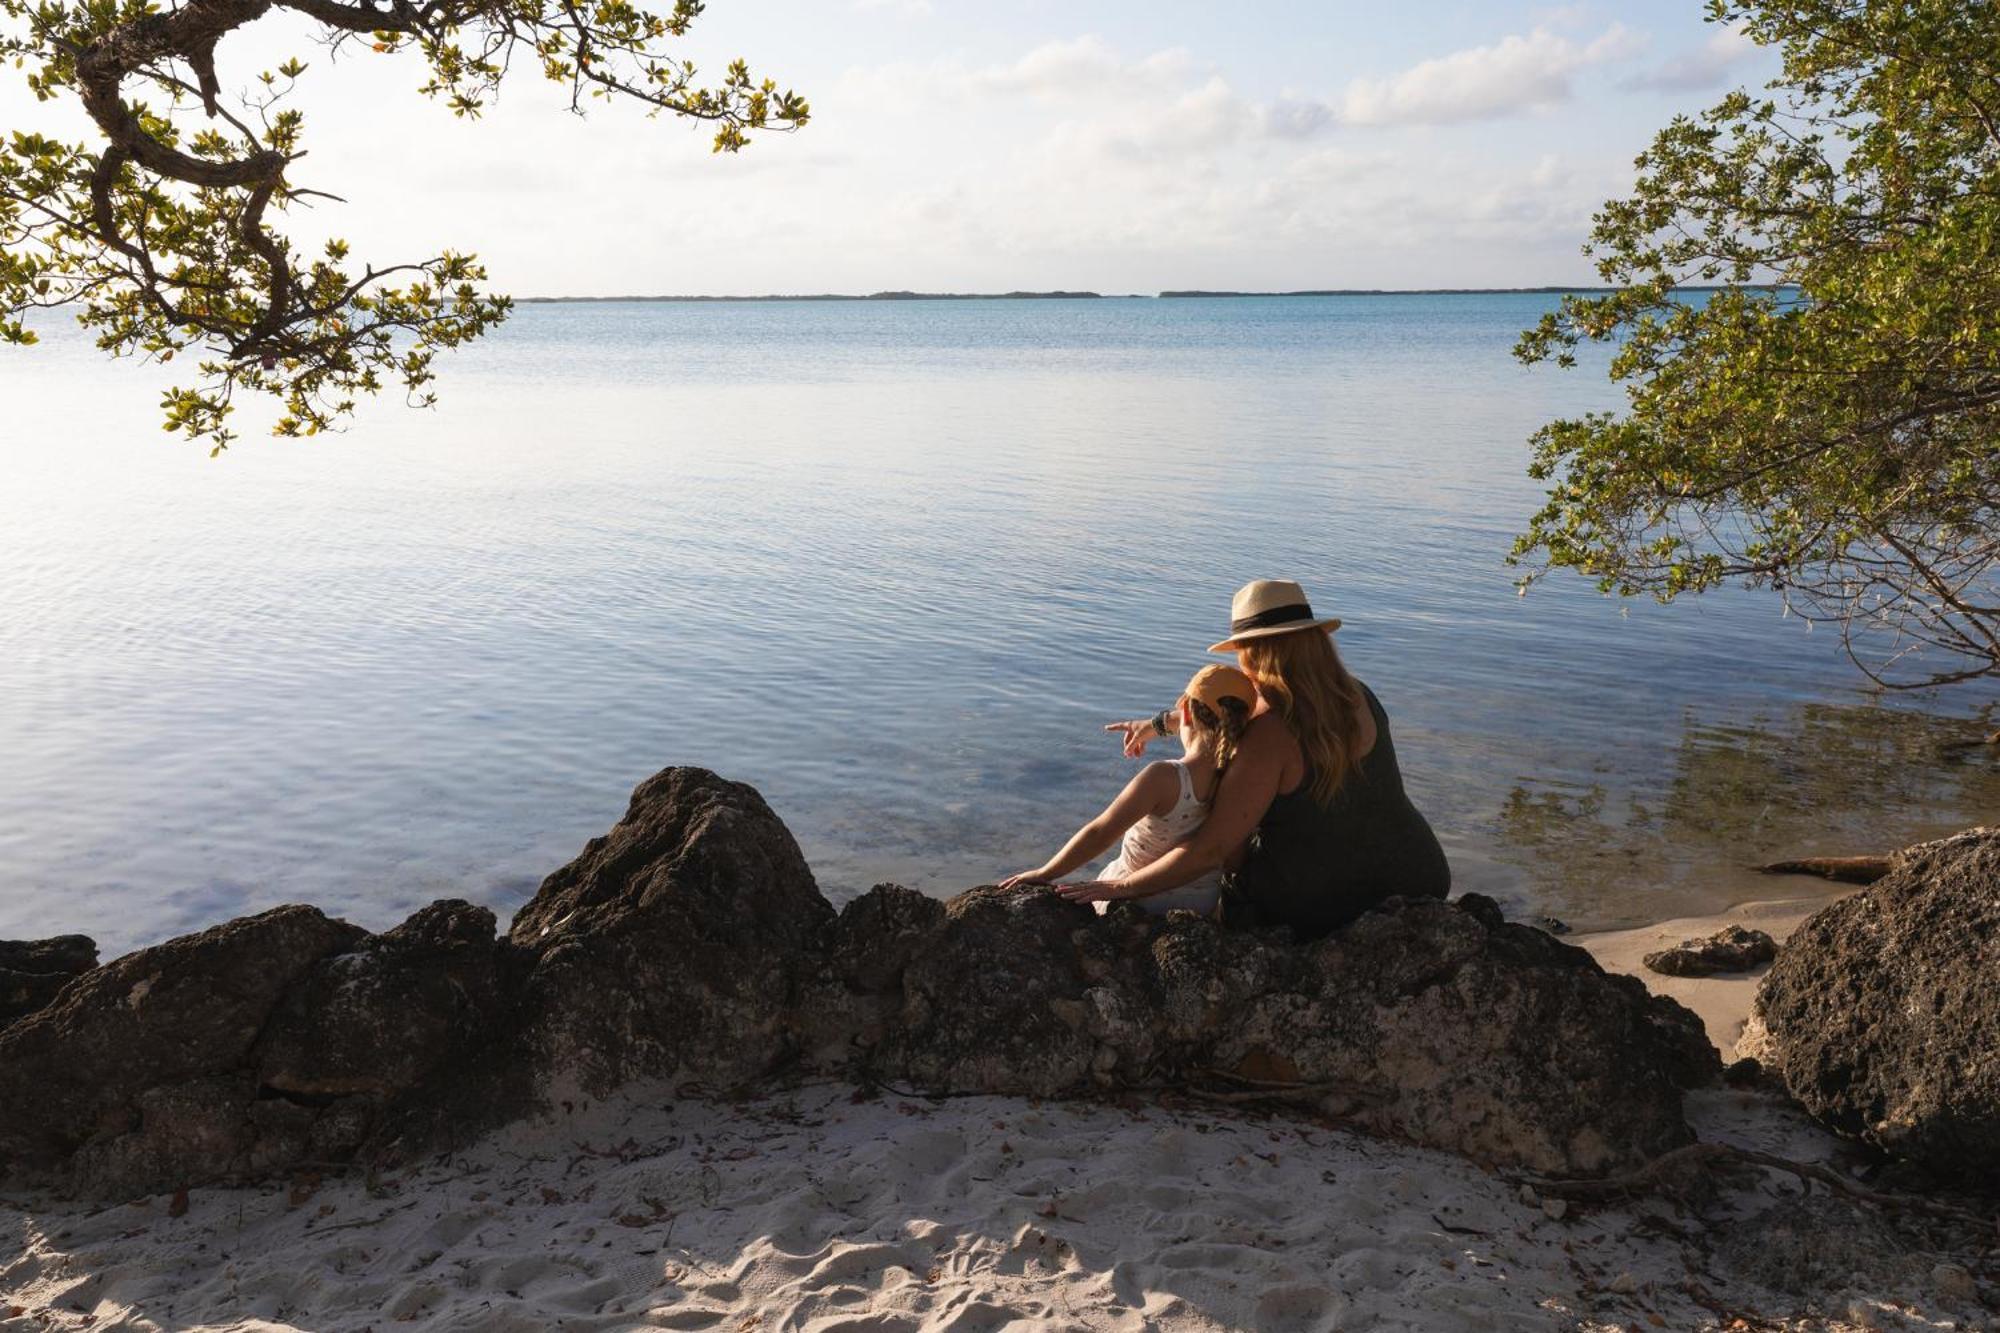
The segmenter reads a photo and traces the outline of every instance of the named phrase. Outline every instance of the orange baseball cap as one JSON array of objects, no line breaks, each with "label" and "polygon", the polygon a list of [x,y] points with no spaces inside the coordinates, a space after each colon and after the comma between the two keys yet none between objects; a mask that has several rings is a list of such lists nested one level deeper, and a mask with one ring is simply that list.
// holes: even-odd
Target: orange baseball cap
[{"label": "orange baseball cap", "polygon": [[1183,697],[1198,700],[1217,713],[1221,713],[1220,699],[1229,698],[1239,699],[1247,708],[1254,709],[1258,698],[1254,684],[1247,675],[1235,667],[1223,665],[1209,665],[1202,668],[1193,675],[1183,693]]}]

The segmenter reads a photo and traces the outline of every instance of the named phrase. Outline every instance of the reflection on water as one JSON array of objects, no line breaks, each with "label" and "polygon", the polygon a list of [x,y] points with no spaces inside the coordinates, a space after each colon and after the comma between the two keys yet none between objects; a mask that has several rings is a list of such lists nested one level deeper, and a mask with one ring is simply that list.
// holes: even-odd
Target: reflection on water
[{"label": "reflection on water", "polygon": [[1692,708],[1661,779],[1577,783],[1524,781],[1511,788],[1496,818],[1496,858],[1519,876],[1519,887],[1558,915],[1574,914],[1604,928],[1711,911],[1720,903],[1811,893],[1811,882],[1752,874],[1754,864],[1806,855],[1874,855],[2000,813],[2000,748],[1965,746],[1994,716],[1990,703],[1971,718],[1938,716],[1891,705],[1810,703],[1744,721],[1704,724]]},{"label": "reflection on water", "polygon": [[1549,298],[1496,296],[1277,300],[534,306],[451,363],[437,413],[371,408],[351,435],[294,444],[247,437],[218,463],[158,433],[155,386],[139,368],[109,368],[73,333],[0,355],[0,936],[87,930],[115,949],[282,901],[314,901],[375,928],[447,893],[510,909],[620,812],[633,784],[667,763],[700,763],[759,786],[792,829],[836,902],[886,878],[945,893],[1038,862],[1130,776],[1100,723],[1153,711],[1201,664],[1245,578],[1296,576],[1342,628],[1342,653],[1385,702],[1412,794],[1439,830],[1460,884],[1583,925],[1635,920],[1774,892],[1740,867],[1776,853],[1877,848],[1989,816],[1997,792],[1983,756],[1944,762],[1924,748],[1993,697],[1968,692],[1872,705],[1831,635],[1806,633],[1768,598],[1726,592],[1673,608],[1619,605],[1568,579],[1517,598],[1501,555],[1539,495],[1521,469],[1536,424],[1614,402],[1601,375],[1524,372],[1507,350]]}]

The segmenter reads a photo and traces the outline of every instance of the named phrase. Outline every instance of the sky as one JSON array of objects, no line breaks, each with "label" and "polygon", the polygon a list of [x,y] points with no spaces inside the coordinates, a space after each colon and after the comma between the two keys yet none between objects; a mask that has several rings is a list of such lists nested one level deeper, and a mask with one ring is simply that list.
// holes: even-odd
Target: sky
[{"label": "sky", "polygon": [[[1773,75],[1775,56],[1705,18],[1701,0],[1604,0],[1556,7],[1510,0],[1195,4],[1166,0],[714,0],[675,52],[717,72],[734,56],[810,99],[812,122],[798,133],[761,136],[737,156],[711,154],[709,129],[606,103],[576,116],[565,93],[524,60],[486,115],[466,122],[418,95],[420,58],[354,48],[332,59],[300,17],[281,10],[225,40],[217,58],[226,90],[293,52],[309,63],[293,103],[306,113],[307,157],[293,180],[342,197],[285,221],[301,239],[340,234],[378,265],[449,249],[479,253],[496,288],[519,296],[930,291],[1509,287],[1593,282],[1582,248],[1594,209],[1630,186],[1633,159],[1672,117]],[[0,75],[0,127],[87,136],[74,109],[37,105],[10,70]]]}]

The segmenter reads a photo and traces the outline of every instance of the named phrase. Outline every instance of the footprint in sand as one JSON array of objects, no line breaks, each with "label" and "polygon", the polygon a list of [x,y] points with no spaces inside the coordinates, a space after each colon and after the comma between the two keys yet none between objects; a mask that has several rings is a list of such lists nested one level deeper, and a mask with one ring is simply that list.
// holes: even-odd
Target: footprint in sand
[{"label": "footprint in sand", "polygon": [[827,1284],[873,1277],[890,1268],[906,1270],[927,1259],[901,1247],[884,1244],[856,1244],[834,1241],[829,1243],[825,1254],[806,1276],[806,1281],[815,1284]]},{"label": "footprint in sand", "polygon": [[1263,1255],[1253,1248],[1235,1244],[1204,1242],[1197,1242],[1171,1246],[1161,1251],[1156,1261],[1160,1267],[1176,1270],[1242,1271],[1247,1263],[1261,1262]]},{"label": "footprint in sand", "polygon": [[1287,1285],[1272,1288],[1258,1297],[1254,1327],[1274,1333],[1306,1333],[1337,1328],[1341,1305],[1345,1304],[1336,1293],[1316,1285]]},{"label": "footprint in sand", "polygon": [[621,1293],[622,1285],[614,1279],[604,1278],[558,1293],[552,1293],[550,1299],[554,1308],[577,1314],[595,1313]]},{"label": "footprint in sand", "polygon": [[430,1242],[432,1247],[447,1249],[454,1247],[484,1224],[499,1215],[499,1211],[491,1208],[481,1208],[447,1213],[437,1218],[424,1233],[424,1239]]},{"label": "footprint in sand", "polygon": [[1044,1314],[1043,1309],[1038,1304],[1031,1310],[1015,1310],[991,1303],[983,1298],[971,1298],[967,1299],[921,1325],[924,1333],[987,1333]]},{"label": "footprint in sand", "polygon": [[693,1331],[709,1329],[733,1318],[733,1311],[726,1307],[682,1306],[677,1305],[649,1310],[642,1317],[644,1327]]},{"label": "footprint in sand", "polygon": [[445,1296],[444,1290],[435,1283],[426,1281],[410,1284],[397,1293],[383,1308],[384,1315],[393,1320],[413,1320],[427,1310],[439,1304]]},{"label": "footprint in sand", "polygon": [[900,1315],[880,1313],[871,1313],[851,1316],[842,1316],[812,1321],[803,1326],[812,1333],[917,1333],[921,1326],[915,1319]]}]

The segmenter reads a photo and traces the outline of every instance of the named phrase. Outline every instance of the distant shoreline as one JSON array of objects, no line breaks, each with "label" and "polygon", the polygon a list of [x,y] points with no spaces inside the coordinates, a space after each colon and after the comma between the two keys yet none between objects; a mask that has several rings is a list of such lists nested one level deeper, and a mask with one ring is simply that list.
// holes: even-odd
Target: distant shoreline
[{"label": "distant shoreline", "polygon": [[[1425,296],[1609,294],[1615,287],[1555,286],[1492,288],[1358,289],[1312,289],[1285,291],[1168,290],[1149,295],[1144,293],[1107,294],[1094,291],[1013,291],[998,293],[936,293],[901,290],[858,294],[666,295],[571,296],[516,297],[519,304],[590,303],[715,303],[1066,300],[1118,300]],[[1691,286],[1675,290],[1694,292],[1722,290],[1713,286]]]}]

